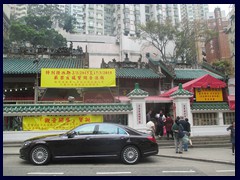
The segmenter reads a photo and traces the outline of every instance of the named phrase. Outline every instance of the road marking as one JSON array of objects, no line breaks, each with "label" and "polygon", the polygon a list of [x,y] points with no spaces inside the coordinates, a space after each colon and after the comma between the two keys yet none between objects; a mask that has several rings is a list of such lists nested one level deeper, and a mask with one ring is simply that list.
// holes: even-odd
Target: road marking
[{"label": "road marking", "polygon": [[195,173],[195,171],[194,170],[191,170],[187,171],[162,171],[162,173]]},{"label": "road marking", "polygon": [[100,175],[107,174],[131,174],[131,172],[98,172],[95,174],[102,174]]},{"label": "road marking", "polygon": [[61,172],[30,172],[26,174],[33,175],[62,175],[65,173]]},{"label": "road marking", "polygon": [[216,170],[216,172],[235,172],[235,170]]}]

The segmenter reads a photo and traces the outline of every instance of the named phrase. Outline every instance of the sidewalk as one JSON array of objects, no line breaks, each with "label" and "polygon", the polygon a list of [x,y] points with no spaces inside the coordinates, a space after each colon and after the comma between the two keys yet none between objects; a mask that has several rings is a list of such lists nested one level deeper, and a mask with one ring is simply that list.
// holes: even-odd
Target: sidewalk
[{"label": "sidewalk", "polygon": [[[195,147],[189,149],[186,153],[184,150],[183,154],[176,154],[175,152],[175,148],[160,148],[159,151],[158,156],[163,157],[176,158],[183,159],[198,160],[196,161],[214,162],[219,163],[230,164],[235,165],[235,155],[232,155],[231,148],[232,147],[211,148],[193,148]],[[37,132],[29,132],[14,131],[10,132],[3,132],[3,155],[19,155],[20,144],[25,140],[32,137],[47,134],[57,134],[65,132],[66,131],[51,131],[45,132],[41,131]],[[14,146],[7,146],[7,144],[17,144]]]},{"label": "sidewalk", "polygon": [[159,151],[158,155],[164,157],[174,158],[185,159],[202,161],[209,162],[214,162],[219,163],[230,164],[235,165],[235,155],[232,155],[232,151],[230,147],[228,148],[189,148],[189,150],[187,151],[183,151],[183,154],[179,154],[175,153],[175,148],[165,149],[159,149]]}]

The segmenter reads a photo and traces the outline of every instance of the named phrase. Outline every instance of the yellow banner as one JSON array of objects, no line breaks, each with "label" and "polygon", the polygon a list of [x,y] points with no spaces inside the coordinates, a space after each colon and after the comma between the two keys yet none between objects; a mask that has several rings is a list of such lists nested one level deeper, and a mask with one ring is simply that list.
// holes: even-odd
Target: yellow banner
[{"label": "yellow banner", "polygon": [[72,129],[82,124],[88,123],[99,122],[103,122],[103,115],[95,116],[85,115],[87,116],[49,116],[27,117],[23,117],[23,130],[68,130]]},{"label": "yellow banner", "polygon": [[196,88],[195,91],[196,101],[201,101],[199,102],[204,101],[204,102],[208,101],[223,101],[223,96],[222,89],[210,88],[211,89],[207,88]]},{"label": "yellow banner", "polygon": [[116,85],[116,74],[115,69],[68,69],[50,68],[52,69],[46,68],[42,68],[41,71],[41,87],[48,88],[67,88],[72,87],[76,88],[81,87],[115,87]]}]

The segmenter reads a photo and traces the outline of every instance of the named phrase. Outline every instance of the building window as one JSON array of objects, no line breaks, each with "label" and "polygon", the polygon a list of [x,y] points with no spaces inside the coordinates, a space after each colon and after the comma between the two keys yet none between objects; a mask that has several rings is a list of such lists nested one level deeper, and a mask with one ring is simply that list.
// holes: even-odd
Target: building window
[{"label": "building window", "polygon": [[217,125],[218,123],[217,119],[218,115],[217,113],[193,113],[193,126],[200,126],[213,125]]},{"label": "building window", "polygon": [[234,120],[235,122],[235,112],[225,112],[224,114],[223,112],[223,117],[224,125],[230,125]]}]

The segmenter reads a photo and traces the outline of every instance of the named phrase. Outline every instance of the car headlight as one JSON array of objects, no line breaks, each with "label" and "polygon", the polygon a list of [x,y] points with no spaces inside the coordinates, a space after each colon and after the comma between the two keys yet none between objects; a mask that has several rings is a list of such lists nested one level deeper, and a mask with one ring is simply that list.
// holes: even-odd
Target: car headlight
[{"label": "car headlight", "polygon": [[23,143],[22,146],[22,147],[26,147],[31,144],[31,141],[27,141]]}]

